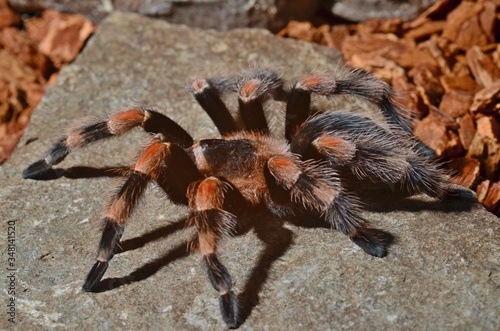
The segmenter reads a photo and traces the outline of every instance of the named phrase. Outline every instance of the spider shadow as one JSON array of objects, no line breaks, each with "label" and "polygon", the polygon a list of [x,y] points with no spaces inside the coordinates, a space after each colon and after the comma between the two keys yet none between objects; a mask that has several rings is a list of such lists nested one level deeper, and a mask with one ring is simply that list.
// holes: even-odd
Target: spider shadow
[{"label": "spider shadow", "polygon": [[[250,215],[244,215],[240,216],[235,236],[242,236],[253,230],[258,238],[264,243],[264,248],[259,254],[257,261],[249,273],[248,279],[238,296],[238,300],[240,304],[240,323],[243,324],[251,314],[253,310],[259,303],[259,296],[269,276],[273,263],[281,258],[293,243],[293,232],[285,227],[284,223],[289,223],[299,227],[310,228],[323,228],[331,231],[331,225],[321,219],[319,215],[302,215],[291,218],[280,219],[263,210],[258,209]],[[142,281],[154,275],[162,268],[175,261],[189,256],[188,242],[184,241],[170,250],[162,256],[141,266],[127,276],[102,279],[95,292],[106,292],[123,286]],[[395,200],[393,196],[383,196],[367,202],[368,209],[380,211],[403,210],[409,210],[416,211],[429,209],[437,209],[442,210],[443,202],[426,201],[403,198]],[[116,254],[142,248],[147,244],[167,237],[187,227],[187,217],[177,221],[160,227],[135,238],[125,240],[120,243],[120,249]],[[459,206],[449,211],[458,211],[464,208]]]},{"label": "spider shadow", "polygon": [[[240,317],[243,322],[249,317],[253,309],[259,302],[259,294],[267,280],[273,263],[285,254],[287,250],[293,242],[293,232],[283,227],[285,221],[273,217],[268,213],[263,211],[250,215],[243,215],[235,235],[240,237],[253,229],[260,240],[264,243],[265,247],[260,253],[257,262],[250,272],[248,280],[238,296],[238,300],[241,306]],[[141,266],[127,276],[106,278],[101,281],[95,291],[99,293],[110,291],[126,285],[142,281],[156,274],[160,269],[177,260],[186,257],[190,254],[187,242],[184,241],[162,256]],[[159,240],[185,228],[187,219],[185,218],[156,229],[137,237],[120,242],[120,250],[116,254],[141,248],[151,242]]]},{"label": "spider shadow", "polygon": [[240,305],[240,323],[243,323],[250,315],[253,309],[259,302],[259,294],[268,278],[273,263],[285,254],[288,249],[293,243],[293,232],[283,226],[286,221],[270,215],[264,211],[260,211],[250,216],[244,216],[241,223],[243,228],[243,234],[253,229],[258,238],[263,242],[265,247],[260,253],[256,264],[251,271],[247,282],[238,296],[238,300]]},{"label": "spider shadow", "polygon": [[42,181],[55,180],[60,178],[79,179],[84,179],[106,177],[124,177],[130,172],[130,168],[125,166],[107,167],[100,168],[85,166],[74,166],[76,167],[64,168],[55,168],[57,169],[50,168],[36,178],[33,179]]},{"label": "spider shadow", "polygon": [[[238,300],[240,305],[240,323],[243,324],[250,315],[254,307],[259,304],[259,294],[267,280],[273,263],[282,257],[293,243],[293,239],[294,233],[283,225],[288,224],[302,228],[316,228],[325,229],[333,234],[334,232],[331,225],[323,219],[320,213],[303,213],[288,217],[280,218],[273,216],[268,212],[260,211],[242,220],[242,225],[254,230],[257,236],[265,245],[264,249],[261,251],[256,264],[253,268],[243,289],[238,296]],[[377,230],[378,233],[386,236],[388,246],[393,244],[395,238],[390,234],[382,230]]]},{"label": "spider shadow", "polygon": [[[292,218],[280,219],[263,210],[253,210],[251,215],[240,215],[236,236],[244,235],[253,229],[257,237],[263,242],[264,248],[259,255],[257,261],[251,270],[247,280],[238,296],[241,324],[245,322],[259,303],[259,296],[269,276],[273,263],[281,258],[293,243],[293,232],[284,226],[285,222],[301,227],[331,229],[331,225],[321,219],[318,215],[298,216]],[[471,200],[459,201],[452,201],[424,200],[405,196],[387,189],[382,191],[378,190],[376,195],[370,190],[359,193],[360,198],[363,202],[366,210],[378,212],[388,212],[398,210],[407,211],[436,210],[448,212],[459,212],[471,209],[474,204]],[[156,274],[159,270],[175,261],[189,256],[188,242],[185,241],[171,249],[165,254],[143,265],[124,277],[116,277],[103,279],[94,292],[106,292],[123,286],[142,281]],[[135,238],[125,240],[120,243],[120,249],[116,254],[141,248],[147,244],[167,237],[186,227],[187,219],[185,218],[160,227]],[[80,178],[115,177],[123,176],[129,171],[127,167],[94,168],[81,166],[65,169],[58,169],[51,175],[42,179],[46,180],[55,179],[63,177],[76,179]]]},{"label": "spider shadow", "polygon": [[[252,217],[252,226],[258,237],[265,245],[257,263],[251,273],[248,281],[243,290],[238,297],[241,307],[241,324],[249,317],[253,309],[259,302],[259,294],[269,275],[269,271],[273,263],[286,253],[287,249],[293,244],[293,233],[282,225],[289,223],[302,228],[321,228],[332,230],[331,225],[322,219],[321,215],[304,213],[284,219],[275,218],[271,221],[261,216]],[[420,198],[415,198],[387,188],[381,189],[377,187],[376,194],[372,191],[365,191],[359,194],[359,198],[363,201],[364,209],[375,212],[407,211],[414,212],[425,210],[448,212],[459,212],[471,210],[478,203],[468,189],[458,189],[458,193],[462,198],[448,201],[434,200],[424,200]],[[384,230],[374,229],[377,233],[386,237],[388,247],[397,242],[397,238]]]},{"label": "spider shadow", "polygon": [[[267,212],[267,217],[249,216],[243,215],[235,235],[240,236],[254,229],[258,238],[264,243],[265,247],[259,256],[256,266],[252,270],[249,278],[238,298],[241,305],[241,320],[246,320],[253,309],[258,303],[258,296],[267,279],[272,263],[284,255],[286,251],[291,244],[293,235],[291,231],[283,227],[284,221],[274,218],[270,221],[271,216]],[[162,256],[143,265],[128,275],[123,277],[104,278],[94,291],[98,293],[106,292],[120,287],[147,279],[157,273],[160,269],[177,260],[189,256],[188,242],[184,241]],[[108,177],[123,177],[129,172],[129,167],[115,167],[97,168],[85,166],[77,166],[69,168],[49,169],[36,180],[55,180],[64,177],[74,179]],[[186,227],[187,219],[182,219],[153,230],[138,237],[122,241],[116,254],[141,248],[147,244],[167,237]],[[256,213],[262,216],[264,210]]]},{"label": "spider shadow", "polygon": [[[101,280],[95,291],[99,293],[109,291],[120,287],[126,285],[145,280],[157,273],[160,269],[177,260],[189,256],[188,244],[185,240],[184,242],[176,246],[166,254],[143,265],[128,275],[123,277],[108,278]],[[169,236],[186,227],[187,217],[177,221],[160,227],[140,236],[120,242],[119,248],[115,254],[119,254],[128,251],[130,251],[144,247],[148,243],[156,241]]]},{"label": "spider shadow", "polygon": [[456,188],[457,199],[447,200],[430,199],[428,198],[422,199],[422,196],[412,196],[399,190],[393,190],[386,187],[375,190],[370,189],[360,192],[356,192],[363,204],[363,209],[369,211],[382,213],[387,212],[399,211],[416,212],[425,210],[430,211],[438,211],[448,213],[455,213],[469,211],[473,209],[477,204],[477,200],[472,191],[464,188]]},{"label": "spider shadow", "polygon": [[[240,236],[244,235],[253,229],[260,240],[264,243],[265,247],[260,253],[256,265],[252,268],[247,282],[238,296],[238,300],[240,304],[240,317],[242,322],[246,320],[259,301],[259,294],[268,277],[273,263],[286,253],[293,241],[293,232],[283,227],[285,221],[272,216],[264,211],[259,211],[255,214],[241,216],[234,236]],[[190,254],[187,241],[184,241],[159,258],[143,265],[125,277],[116,277],[103,279],[94,291],[99,293],[106,292],[127,285],[144,280],[155,274],[161,269],[176,260],[186,257]],[[172,223],[155,229],[138,237],[125,240],[120,243],[120,250],[116,254],[141,248],[149,243],[166,237],[186,227],[187,219],[185,218]]]}]

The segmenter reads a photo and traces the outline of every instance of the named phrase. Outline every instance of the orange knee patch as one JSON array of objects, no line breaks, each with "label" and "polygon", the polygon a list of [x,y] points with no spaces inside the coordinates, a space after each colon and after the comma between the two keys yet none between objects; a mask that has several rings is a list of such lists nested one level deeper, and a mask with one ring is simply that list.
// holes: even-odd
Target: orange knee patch
[{"label": "orange knee patch", "polygon": [[324,81],[324,77],[319,75],[311,75],[304,77],[300,82],[300,87],[302,87],[306,89],[308,88],[315,87],[322,84]]},{"label": "orange knee patch", "polygon": [[71,149],[76,149],[85,145],[86,144],[86,140],[84,135],[81,132],[78,131],[70,133],[66,139],[66,145]]},{"label": "orange knee patch", "polygon": [[320,74],[312,74],[303,78],[296,86],[296,87],[312,93],[312,92],[327,95],[334,93],[337,84],[335,79],[326,75]]},{"label": "orange knee patch", "polygon": [[195,93],[197,93],[203,90],[208,87],[208,85],[207,81],[203,78],[197,78],[193,81],[192,86],[192,88]]},{"label": "orange knee patch", "polygon": [[276,179],[284,184],[289,187],[295,184],[298,179],[302,173],[302,171],[296,163],[291,158],[283,156],[276,156],[269,159],[268,164],[269,169],[271,173]]},{"label": "orange knee patch", "polygon": [[194,209],[197,210],[221,209],[223,204],[224,198],[224,194],[223,183],[215,177],[211,177],[202,181],[198,186],[196,190],[195,204]]},{"label": "orange knee patch", "polygon": [[355,156],[356,148],[354,144],[350,142],[340,138],[328,135],[324,135],[319,137],[313,141],[313,145],[318,151],[318,152],[324,156],[331,156],[335,157],[337,161],[344,162],[348,162]]},{"label": "orange knee patch", "polygon": [[145,111],[138,109],[133,109],[121,112],[120,112],[111,117],[108,122],[108,128],[111,133],[115,135],[120,135],[131,129],[136,126],[141,125],[145,119],[146,115],[145,116]]},{"label": "orange knee patch", "polygon": [[149,176],[154,179],[156,179],[155,173],[158,168],[160,164],[165,158],[170,149],[170,143],[165,143],[158,141],[160,140],[155,139],[142,153],[139,157],[135,165],[134,170],[145,174]]},{"label": "orange knee patch", "polygon": [[241,89],[240,94],[241,99],[246,102],[247,101],[255,97],[256,93],[262,83],[260,81],[256,79],[253,79],[245,83]]}]

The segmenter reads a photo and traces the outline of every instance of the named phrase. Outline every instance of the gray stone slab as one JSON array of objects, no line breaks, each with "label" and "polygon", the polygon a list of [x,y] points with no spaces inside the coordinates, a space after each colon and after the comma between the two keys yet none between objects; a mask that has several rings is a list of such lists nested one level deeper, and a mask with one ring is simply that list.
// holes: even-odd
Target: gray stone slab
[{"label": "gray stone slab", "polygon": [[307,20],[313,17],[318,7],[317,0],[233,0],[229,1],[223,0],[77,0],[9,0],[9,4],[15,9],[22,12],[36,12],[49,8],[68,13],[79,13],[84,15],[95,22],[99,22],[113,11],[133,12],[146,16],[165,19],[170,23],[181,24],[199,28],[210,28],[220,30],[227,30],[236,28],[253,27],[267,28],[276,31],[283,28],[289,20]]},{"label": "gray stone slab", "polygon": [[[123,240],[124,252],[114,258],[104,278],[102,293],[85,293],[80,290],[87,272],[91,268],[99,239],[103,205],[106,195],[117,182],[98,169],[127,163],[148,137],[138,131],[72,154],[57,168],[68,170],[60,179],[43,181],[23,180],[20,173],[30,163],[41,157],[52,141],[77,119],[86,116],[98,116],[134,105],[154,106],[185,126],[197,138],[216,136],[215,127],[186,91],[186,82],[197,74],[238,72],[252,63],[280,66],[289,81],[310,69],[328,69],[339,60],[337,53],[310,44],[277,38],[262,30],[237,30],[226,33],[195,30],[133,15],[116,13],[106,20],[74,63],[62,71],[56,86],[50,89],[33,115],[30,127],[11,159],[0,167],[0,188],[3,265],[7,264],[7,225],[15,223],[15,301],[17,330],[67,329],[132,330],[209,330],[226,328],[220,317],[217,295],[209,283],[198,254],[187,254],[186,242],[193,230],[184,228],[187,209],[170,205],[154,188],[147,192],[147,197],[128,225]],[[420,196],[398,202],[389,201],[365,215],[373,224],[394,234],[398,238],[385,259],[378,259],[367,255],[340,233],[318,225],[304,226],[280,222],[265,215],[255,215],[247,220],[248,228],[239,235],[226,241],[221,248],[221,258],[233,276],[236,290],[245,306],[243,330],[399,330],[403,329],[454,330],[494,330],[500,326],[499,219],[478,206],[468,211]],[[6,267],[0,285],[2,312],[0,329],[13,328],[5,313],[9,298]]]},{"label": "gray stone slab", "polygon": [[437,1],[435,0],[405,0],[401,1],[383,0],[338,0],[333,2],[332,9],[332,13],[337,16],[348,20],[358,22],[376,18],[400,18],[405,21],[408,21],[415,18],[429,7]]}]

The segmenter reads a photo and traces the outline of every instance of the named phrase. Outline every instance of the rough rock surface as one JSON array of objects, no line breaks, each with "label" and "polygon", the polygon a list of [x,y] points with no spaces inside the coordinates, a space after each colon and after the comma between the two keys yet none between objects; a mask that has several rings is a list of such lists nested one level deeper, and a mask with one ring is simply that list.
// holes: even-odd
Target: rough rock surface
[{"label": "rough rock surface", "polygon": [[396,17],[405,20],[409,20],[415,18],[429,6],[436,2],[436,0],[355,0],[339,0],[334,2],[332,9],[332,13],[338,16],[351,21],[363,21],[368,19],[386,17]]},{"label": "rough rock surface", "polygon": [[308,20],[313,16],[318,6],[318,0],[233,0],[229,1],[221,0],[81,0],[77,1],[67,0],[9,0],[11,6],[20,11],[34,12],[42,9],[49,8],[64,12],[84,14],[95,22],[99,22],[114,10],[138,13],[142,15],[167,19],[170,23],[183,24],[200,28],[211,28],[221,30],[226,30],[241,27],[261,27],[276,30],[283,28],[290,19]]},{"label": "rough rock surface", "polygon": [[[126,164],[146,139],[139,131],[70,155],[58,168],[60,178],[44,181],[23,180],[20,175],[25,166],[41,157],[52,141],[77,118],[95,116],[134,105],[155,107],[177,120],[198,138],[215,135],[215,128],[185,89],[186,82],[196,75],[217,72],[234,72],[247,67],[250,62],[281,66],[290,80],[310,68],[328,69],[340,58],[337,53],[305,43],[276,38],[262,30],[237,30],[228,33],[194,30],[128,14],[115,13],[106,20],[74,63],[62,71],[57,83],[46,95],[34,113],[28,131],[10,160],[0,167],[0,191],[2,230],[1,252],[6,252],[7,222],[15,223],[16,326],[21,330],[62,329],[89,329],[212,330],[225,328],[220,316],[216,292],[211,287],[198,255],[186,253],[186,241],[193,231],[184,228],[186,209],[168,204],[153,188],[127,227],[122,245],[124,251],[115,257],[103,280],[101,293],[84,293],[80,289],[93,261],[99,239],[103,203],[115,180],[106,167]],[[402,200],[386,199],[364,215],[374,224],[394,234],[397,240],[384,260],[368,256],[341,234],[319,224],[289,224],[259,214],[248,218],[239,235],[226,241],[221,250],[221,259],[231,272],[243,306],[244,330],[271,330],[336,329],[377,330],[430,329],[434,330],[471,329],[494,330],[500,325],[500,224],[498,218],[477,206],[469,209],[420,197]],[[1,283],[1,306],[8,303],[7,282],[4,276]],[[4,314],[0,320],[0,329],[12,327]]]}]

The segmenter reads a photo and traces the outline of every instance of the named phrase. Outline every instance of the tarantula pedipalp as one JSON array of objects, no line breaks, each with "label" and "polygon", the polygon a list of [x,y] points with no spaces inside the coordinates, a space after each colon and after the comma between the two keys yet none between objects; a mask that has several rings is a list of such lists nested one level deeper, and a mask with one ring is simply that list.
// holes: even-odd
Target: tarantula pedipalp
[{"label": "tarantula pedipalp", "polygon": [[[217,244],[222,237],[233,229],[241,212],[259,206],[265,206],[270,212],[278,217],[310,214],[321,218],[346,235],[366,252],[377,257],[384,257],[393,238],[390,234],[370,227],[361,214],[361,204],[356,192],[360,183],[390,184],[410,194],[421,192],[440,199],[453,199],[467,196],[457,190],[449,187],[447,178],[427,155],[427,148],[410,135],[410,121],[401,114],[393,102],[390,87],[363,70],[346,69],[340,72],[308,74],[288,91],[284,89],[279,75],[271,70],[260,70],[246,73],[232,85],[225,80],[197,78],[189,87],[198,102],[212,119],[221,134],[221,138],[195,141],[184,129],[166,116],[149,109],[131,109],[119,112],[105,120],[79,126],[53,145],[45,158],[30,165],[23,173],[23,178],[42,178],[72,151],[103,139],[121,135],[137,126],[155,135],[141,152],[105,210],[104,227],[98,250],[97,261],[90,271],[83,288],[86,292],[96,290],[114,254],[128,219],[151,181],[156,182],[174,203],[188,206],[190,212],[188,220],[197,230],[197,247],[203,257],[211,284],[220,294],[220,307],[223,318],[229,327],[237,327],[241,322],[237,297],[232,290],[232,282],[229,272],[217,258]],[[350,94],[360,96],[377,105],[390,125],[383,127],[363,116],[341,112],[325,112],[311,115],[311,94],[325,95]],[[285,138],[270,136],[263,105],[270,95],[286,96],[286,115]],[[240,130],[220,96],[230,88],[237,90],[239,110],[244,127]]]}]

